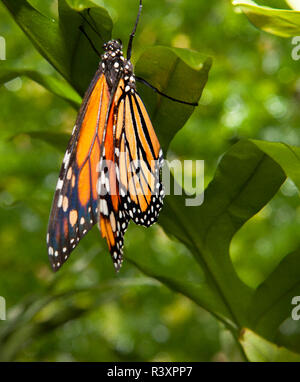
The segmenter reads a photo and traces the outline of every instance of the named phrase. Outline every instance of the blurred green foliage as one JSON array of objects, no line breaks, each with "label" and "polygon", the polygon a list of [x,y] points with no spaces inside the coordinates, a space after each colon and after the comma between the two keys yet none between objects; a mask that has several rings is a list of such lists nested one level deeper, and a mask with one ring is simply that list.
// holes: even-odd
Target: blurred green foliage
[{"label": "blurred green foliage", "polygon": [[[53,275],[48,264],[45,241],[47,221],[67,134],[71,133],[77,113],[70,105],[26,77],[18,77],[0,88],[0,216],[1,273],[0,282],[0,294],[6,298],[9,311],[7,323],[0,322],[1,360],[43,361],[45,360],[106,361],[147,360],[188,361],[241,360],[243,355],[226,328],[212,316],[183,295],[172,292],[154,279],[145,277],[130,261],[126,261],[120,275],[115,276],[107,250],[96,227],[81,243],[59,274]],[[214,63],[200,105],[186,124],[177,134],[171,143],[168,153],[169,158],[205,159],[205,183],[210,183],[222,155],[234,143],[243,138],[254,138],[300,146],[299,116],[300,83],[298,76],[299,63],[291,58],[291,39],[282,39],[259,31],[252,26],[244,15],[235,13],[230,1],[144,0],[144,9],[134,46],[134,63],[146,48],[158,45],[193,49],[214,58]],[[232,261],[237,274],[248,287],[255,288],[269,276],[286,254],[296,250],[300,244],[300,213],[298,192],[293,182],[288,179],[270,203],[244,225],[232,241],[230,249]],[[132,225],[126,234],[126,252],[130,260],[144,257],[158,259],[170,273],[177,275],[193,266],[192,257],[184,245],[170,239],[158,225],[146,230]],[[42,73],[60,79],[51,66],[39,54],[17,26],[5,8],[0,6],[0,35],[6,38],[7,59],[13,60],[19,68],[33,67]],[[136,15],[136,0],[104,0],[95,2],[108,10],[114,22],[113,36],[120,38],[126,43]],[[293,349],[298,349],[299,327],[293,322],[285,322],[280,331],[281,341]],[[57,1],[29,0],[41,13],[57,17]],[[42,131],[53,134],[46,144],[39,136]],[[286,8],[285,1],[272,1],[273,6]],[[199,280],[203,276],[199,268]],[[260,1],[262,5],[272,2]],[[183,257],[185,262],[178,265]]]}]

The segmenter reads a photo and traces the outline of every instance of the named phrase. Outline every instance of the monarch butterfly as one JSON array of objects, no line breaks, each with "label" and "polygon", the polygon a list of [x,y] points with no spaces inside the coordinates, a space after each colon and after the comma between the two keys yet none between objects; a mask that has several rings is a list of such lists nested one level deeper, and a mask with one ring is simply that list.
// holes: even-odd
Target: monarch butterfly
[{"label": "monarch butterfly", "polygon": [[[94,225],[98,223],[102,236],[107,242],[116,271],[120,269],[123,259],[124,235],[130,220],[147,227],[156,222],[163,203],[164,192],[159,173],[163,163],[163,154],[158,140],[145,107],[136,89],[136,78],[148,85],[158,93],[163,94],[143,79],[135,77],[130,60],[133,40],[141,14],[142,0],[140,0],[139,10],[134,28],[130,36],[126,59],[123,57],[121,40],[111,40],[103,45],[104,52],[101,57],[98,69],[85,95],[64,157],[57,184],[48,226],[47,241],[49,259],[54,271],[59,269],[79,242]],[[83,29],[94,50],[97,50]],[[176,101],[196,105],[178,100],[165,96]]]}]

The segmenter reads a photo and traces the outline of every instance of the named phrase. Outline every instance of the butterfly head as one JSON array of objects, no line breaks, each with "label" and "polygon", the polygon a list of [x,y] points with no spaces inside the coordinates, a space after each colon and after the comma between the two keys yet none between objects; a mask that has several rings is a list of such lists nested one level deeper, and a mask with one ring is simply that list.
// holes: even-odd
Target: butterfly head
[{"label": "butterfly head", "polygon": [[114,57],[117,56],[123,56],[122,47],[123,49],[121,40],[111,40],[103,45],[103,48],[106,54],[110,55]]}]

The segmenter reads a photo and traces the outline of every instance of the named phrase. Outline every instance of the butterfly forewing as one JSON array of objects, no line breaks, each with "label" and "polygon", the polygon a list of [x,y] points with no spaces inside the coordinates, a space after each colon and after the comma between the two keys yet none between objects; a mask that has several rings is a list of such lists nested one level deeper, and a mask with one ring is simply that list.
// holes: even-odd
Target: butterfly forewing
[{"label": "butterfly forewing", "polygon": [[47,238],[49,259],[54,270],[59,269],[62,264],[66,261],[70,253],[76,246],[80,240],[92,227],[98,221],[98,203],[97,180],[98,179],[97,168],[100,158],[101,144],[105,127],[105,115],[106,115],[110,96],[105,77],[101,72],[98,72],[87,92],[80,111],[64,159],[61,169],[49,221]]}]

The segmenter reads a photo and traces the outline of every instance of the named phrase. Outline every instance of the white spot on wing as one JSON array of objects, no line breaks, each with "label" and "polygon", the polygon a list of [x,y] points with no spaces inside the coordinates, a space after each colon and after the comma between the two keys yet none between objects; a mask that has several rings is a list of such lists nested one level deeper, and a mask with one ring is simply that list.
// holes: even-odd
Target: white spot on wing
[{"label": "white spot on wing", "polygon": [[63,164],[64,162],[64,168],[66,169],[69,163],[70,159],[71,153],[70,153],[67,151],[64,157]]},{"label": "white spot on wing", "polygon": [[59,209],[62,205],[63,197],[62,195],[59,195],[57,206]]},{"label": "white spot on wing", "polygon": [[63,185],[63,180],[59,179],[58,180],[56,188],[57,190],[61,190]]},{"label": "white spot on wing", "polygon": [[100,210],[104,215],[108,216],[108,208],[107,203],[105,199],[101,199],[100,202]]}]

